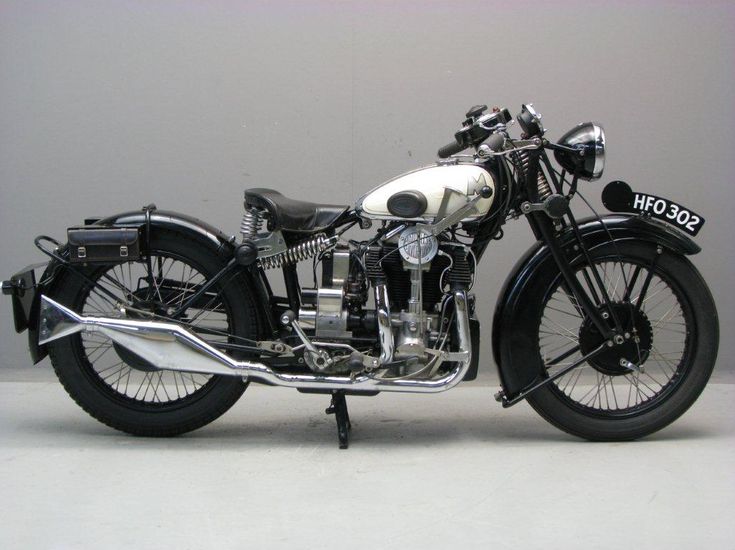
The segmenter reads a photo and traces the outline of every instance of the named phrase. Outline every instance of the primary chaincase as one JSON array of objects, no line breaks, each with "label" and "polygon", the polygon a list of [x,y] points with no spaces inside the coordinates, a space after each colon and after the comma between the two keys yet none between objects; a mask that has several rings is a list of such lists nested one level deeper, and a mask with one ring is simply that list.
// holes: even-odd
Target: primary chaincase
[{"label": "primary chaincase", "polygon": [[305,328],[315,328],[315,335],[319,337],[340,337],[348,335],[347,328],[347,310],[345,306],[345,287],[348,281],[350,266],[350,250],[346,247],[338,246],[326,253],[322,263],[323,272],[322,283],[316,290],[316,307],[302,307],[299,312],[299,320]]}]

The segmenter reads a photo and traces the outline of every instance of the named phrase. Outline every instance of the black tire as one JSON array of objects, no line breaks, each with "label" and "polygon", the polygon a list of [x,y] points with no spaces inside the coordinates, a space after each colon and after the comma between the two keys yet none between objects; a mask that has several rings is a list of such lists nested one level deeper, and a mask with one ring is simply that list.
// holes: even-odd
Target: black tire
[{"label": "black tire", "polygon": [[[629,324],[640,328],[636,342],[641,342],[650,337],[649,351],[642,350],[639,343],[633,355],[643,367],[643,372],[628,371],[624,374],[614,366],[618,355],[624,355],[622,347],[617,347],[606,356],[588,362],[530,395],[527,400],[540,415],[555,426],[575,436],[596,441],[616,441],[637,439],[662,429],[680,417],[696,400],[704,388],[712,372],[717,355],[719,326],[715,304],[707,285],[697,270],[686,257],[666,250],[659,255],[651,280],[659,281],[657,294],[664,293],[663,298],[654,298],[650,290],[644,296],[641,316],[634,318],[629,302],[636,303],[636,291],[640,296],[645,278],[631,284],[636,266],[640,266],[639,274],[646,273],[659,250],[655,244],[628,241],[600,246],[591,252],[593,262],[607,270],[607,266],[619,266],[618,279],[623,279],[623,288],[618,289],[620,282],[610,283],[609,292],[619,298],[618,314],[624,316],[630,311]],[[544,363],[563,350],[558,349],[542,359],[542,349],[551,349],[548,338],[549,313],[569,319],[556,333],[572,342],[578,333],[577,345],[570,343],[568,348],[581,347],[576,359],[585,354],[584,341],[590,339],[591,329],[582,321],[577,329],[570,325],[576,312],[572,301],[566,311],[561,302],[551,302],[563,292],[560,275],[549,270],[538,283],[545,288],[544,298],[530,306],[528,327],[534,327],[534,334],[528,334],[529,340],[537,343],[538,369],[547,376],[556,366],[547,371]],[[578,383],[584,372],[593,372],[597,380],[597,396],[580,398],[583,388],[575,395],[576,386],[569,389],[575,375]],[[662,317],[654,322],[645,302],[650,299],[665,301],[670,292],[672,305]],[[619,399],[615,383],[625,391],[627,382],[627,403]],[[657,343],[672,346],[670,352],[658,352]],[[632,287],[626,302],[626,284]],[[570,365],[576,356],[570,356],[567,360]],[[576,267],[580,279],[582,265]]]},{"label": "black tire", "polygon": [[[121,388],[121,373],[115,386],[95,364],[100,356],[85,339],[88,335],[75,334],[49,343],[49,354],[57,376],[70,396],[91,416],[110,427],[138,436],[174,436],[197,429],[213,421],[227,411],[242,395],[248,385],[239,376],[199,375],[156,370],[126,354],[124,350],[110,343],[101,354],[121,363],[121,369],[128,368],[127,377],[148,378],[149,384],[141,399],[140,390],[133,396],[128,384]],[[161,266],[183,264],[181,280],[188,277],[200,282],[209,278],[226,266],[226,260],[211,248],[180,233],[169,231],[156,231],[151,238],[151,254]],[[201,306],[206,315],[216,312],[222,326],[227,325],[227,333],[252,340],[257,337],[257,319],[252,298],[243,284],[242,278],[238,276],[218,282],[212,293],[216,302]],[[102,301],[93,287],[78,276],[67,272],[55,287],[54,299],[76,311]],[[85,274],[93,280],[99,280],[103,273],[112,273],[110,266],[85,268]],[[118,274],[130,268],[132,286],[134,269],[144,269],[145,261],[118,265]],[[168,384],[159,391],[164,376],[176,383],[176,395],[162,395]],[[148,398],[152,381],[157,377],[157,386],[153,387],[152,398]],[[190,291],[188,282],[181,295]],[[219,338],[232,341],[233,336]]]}]

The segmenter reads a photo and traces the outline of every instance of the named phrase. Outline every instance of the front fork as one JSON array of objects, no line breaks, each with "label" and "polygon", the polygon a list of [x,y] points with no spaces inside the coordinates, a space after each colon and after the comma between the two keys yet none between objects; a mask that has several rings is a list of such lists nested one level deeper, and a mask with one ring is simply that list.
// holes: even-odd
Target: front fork
[{"label": "front fork", "polygon": [[[623,328],[614,313],[614,308],[608,307],[615,326],[610,325],[603,316],[600,309],[580,283],[556,236],[556,230],[552,221],[546,214],[533,212],[528,215],[532,229],[538,238],[543,239],[547,245],[564,280],[562,285],[572,304],[592,321],[603,338],[599,346],[551,375],[538,381],[514,396],[509,398],[502,390],[495,395],[496,400],[502,403],[503,407],[509,407],[523,400],[531,393],[543,387],[604,352],[607,348],[624,342]],[[577,238],[577,244],[592,272],[602,295],[600,302],[609,305],[610,299],[600,278],[584,244],[576,231],[576,222],[571,219]],[[546,364],[547,368],[556,365],[581,349],[577,346]],[[591,280],[587,280],[590,290],[594,292],[594,286]]]},{"label": "front fork", "polygon": [[[537,237],[546,243],[564,279],[563,287],[569,296],[570,300],[578,310],[589,318],[607,342],[611,343],[622,337],[624,330],[611,304],[610,298],[581,238],[577,224],[567,205],[565,214],[553,221],[550,215],[543,210],[536,209],[526,212],[532,230]],[[594,280],[590,280],[587,272],[583,271],[588,287],[600,304],[604,304],[612,318],[614,328],[606,321],[597,305],[579,282],[556,236],[556,224],[561,224],[564,215],[568,218],[568,222],[574,232],[579,249],[590,269]],[[535,202],[541,202],[539,178],[546,180],[543,176],[543,165],[547,168],[548,176],[559,197],[563,197],[562,184],[553,171],[545,151],[541,150],[529,155],[528,170],[525,183],[527,196]],[[574,193],[577,181],[575,177],[570,195]],[[600,290],[601,297],[596,296],[595,286]],[[548,195],[550,189],[547,183],[545,191]]]},{"label": "front fork", "polygon": [[[547,245],[564,279],[565,289],[570,295],[570,301],[581,309],[584,314],[589,317],[605,340],[612,341],[623,332],[623,328],[613,311],[614,328],[609,324],[603,317],[598,307],[579,282],[555,234],[553,223],[550,218],[543,213],[532,213],[533,219],[532,225]],[[610,299],[592,261],[581,239],[577,238],[577,245],[584,256],[592,272],[598,287],[602,295],[601,301],[609,306]],[[588,281],[590,289],[594,289],[593,281]],[[572,218],[571,223],[576,227],[576,223]],[[608,308],[611,312],[613,308]]]}]

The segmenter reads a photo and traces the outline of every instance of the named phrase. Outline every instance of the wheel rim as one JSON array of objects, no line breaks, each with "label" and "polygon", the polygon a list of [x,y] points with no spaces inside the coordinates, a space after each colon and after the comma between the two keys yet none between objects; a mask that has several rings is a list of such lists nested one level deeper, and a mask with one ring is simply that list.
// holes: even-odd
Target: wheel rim
[{"label": "wheel rim", "polygon": [[[571,407],[588,415],[609,417],[638,415],[657,406],[671,395],[689,370],[693,344],[696,340],[693,312],[676,283],[659,270],[650,271],[650,267],[629,258],[623,262],[608,258],[594,262],[616,313],[620,316],[623,307],[632,312],[627,318],[630,340],[603,353],[608,357],[588,362],[553,381],[549,387]],[[547,374],[551,376],[582,358],[590,346],[584,346],[584,338],[588,339],[589,321],[585,321],[574,301],[564,290],[559,277],[552,286],[544,302],[538,333],[539,350],[543,364],[547,365],[560,357],[564,359],[547,368]],[[577,279],[589,294],[593,278],[589,266],[577,270]],[[627,368],[614,369],[616,354],[642,368],[641,372],[629,372]],[[650,273],[650,282],[644,296],[640,296]],[[640,302],[640,314],[633,310]],[[631,353],[631,342],[635,342],[635,352]],[[650,333],[645,330],[646,324],[650,325]],[[650,350],[640,347],[650,344]],[[639,333],[629,327],[638,327]]]},{"label": "wheel rim", "polygon": [[[107,338],[97,333],[81,333],[77,348],[88,376],[111,397],[139,407],[151,408],[178,407],[201,398],[219,377],[207,374],[155,369],[140,358],[114,344]],[[82,299],[81,311],[85,315],[108,316],[117,309],[117,302],[127,304],[135,298],[137,303],[143,303],[159,318],[184,303],[185,299],[193,294],[196,288],[208,279],[191,261],[170,252],[159,251],[151,254],[153,273],[152,285],[147,282],[147,264],[138,262],[130,262],[97,271],[94,277],[100,285],[117,298],[117,301],[97,287],[88,287]],[[189,308],[178,322],[183,323],[196,332],[206,330],[208,341],[228,341],[227,334],[232,332],[230,307],[222,297],[221,287],[216,287],[215,291],[208,293],[193,307]]]}]

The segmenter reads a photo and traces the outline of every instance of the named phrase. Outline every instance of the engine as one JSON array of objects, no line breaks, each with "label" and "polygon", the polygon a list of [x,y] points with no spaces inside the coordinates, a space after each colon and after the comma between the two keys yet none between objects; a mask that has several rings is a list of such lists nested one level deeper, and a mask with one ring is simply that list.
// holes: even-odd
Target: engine
[{"label": "engine", "polygon": [[[315,343],[325,346],[336,359],[328,371],[339,372],[355,368],[356,357],[362,354],[364,365],[368,371],[379,367],[390,377],[430,376],[448,367],[435,360],[438,350],[452,347],[451,326],[454,311],[449,296],[452,288],[469,288],[473,278],[467,248],[459,243],[444,241],[415,225],[401,225],[370,246],[353,243],[351,247],[341,245],[328,250],[319,258],[322,269],[321,283],[317,289],[303,289],[304,304],[297,317],[303,327],[314,330]],[[376,309],[369,308],[369,287],[373,288]],[[375,358],[372,362],[364,360],[365,356]]]}]

